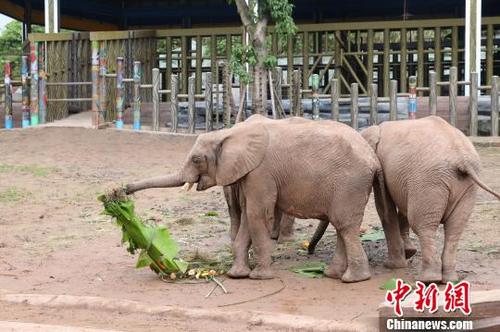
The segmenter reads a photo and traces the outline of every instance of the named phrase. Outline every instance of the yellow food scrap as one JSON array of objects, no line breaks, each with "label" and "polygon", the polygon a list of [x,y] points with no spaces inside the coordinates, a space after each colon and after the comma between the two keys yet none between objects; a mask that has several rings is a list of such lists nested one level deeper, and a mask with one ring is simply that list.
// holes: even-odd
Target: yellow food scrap
[{"label": "yellow food scrap", "polygon": [[310,244],[309,241],[306,240],[302,242],[302,248],[304,249],[308,249]]}]

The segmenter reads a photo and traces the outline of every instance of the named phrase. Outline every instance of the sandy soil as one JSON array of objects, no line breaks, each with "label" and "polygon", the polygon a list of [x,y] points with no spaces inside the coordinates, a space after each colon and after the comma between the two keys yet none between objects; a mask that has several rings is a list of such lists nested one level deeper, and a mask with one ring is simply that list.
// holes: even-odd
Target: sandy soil
[{"label": "sandy soil", "polygon": [[[134,269],[136,257],[131,257],[120,244],[121,232],[108,218],[99,214],[102,208],[95,198],[99,193],[128,181],[171,171],[180,165],[193,142],[193,137],[142,134],[109,130],[100,131],[72,128],[38,128],[0,133],[0,291],[23,293],[85,295],[134,300],[156,305],[174,305],[193,308],[215,308],[221,306],[230,314],[231,310],[254,310],[297,314],[342,321],[373,322],[377,307],[384,297],[385,291],[378,288],[390,277],[399,276],[411,281],[420,261],[419,255],[413,258],[408,269],[393,271],[384,268],[385,244],[383,240],[363,243],[372,265],[373,278],[369,281],[348,285],[328,278],[308,279],[289,272],[290,267],[309,261],[329,261],[332,256],[335,238],[333,229],[329,229],[314,255],[308,257],[300,244],[314,232],[316,220],[301,220],[296,223],[296,242],[277,246],[274,252],[274,266],[280,278],[267,281],[239,280],[224,280],[230,294],[225,295],[218,291],[209,298],[204,299],[213,284],[174,284],[162,282],[149,269],[139,270]],[[202,192],[186,192],[180,188],[164,190],[149,190],[135,195],[137,210],[144,218],[166,225],[181,245],[183,257],[187,257],[196,252],[230,262],[229,220],[221,187]],[[229,326],[214,322],[204,324],[172,318],[70,309],[63,310],[2,303],[0,319],[37,323],[56,324],[135,331],[171,329],[200,331],[212,327],[224,330],[242,329],[267,330],[265,326]],[[473,283],[473,289],[500,288],[498,270],[500,266],[500,204],[484,192],[480,192],[478,201],[461,243],[458,255],[458,269],[461,276]],[[484,168],[482,177],[495,191],[500,191],[500,148],[479,148]],[[381,226],[371,200],[366,211],[363,225],[369,233]],[[272,296],[239,305],[230,304],[278,291],[283,285],[284,290]],[[208,211],[216,211],[217,217],[206,217]]]}]

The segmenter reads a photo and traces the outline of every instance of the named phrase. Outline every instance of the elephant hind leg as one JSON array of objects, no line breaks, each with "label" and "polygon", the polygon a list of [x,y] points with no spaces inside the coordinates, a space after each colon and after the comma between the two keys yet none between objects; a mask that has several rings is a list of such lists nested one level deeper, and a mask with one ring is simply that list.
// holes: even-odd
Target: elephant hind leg
[{"label": "elephant hind leg", "polygon": [[412,257],[416,254],[417,249],[413,242],[411,240],[409,236],[409,232],[410,232],[408,220],[406,216],[402,213],[399,210],[398,215],[398,220],[399,220],[401,236],[404,244],[405,258],[408,259]]},{"label": "elephant hind leg", "polygon": [[467,221],[470,217],[474,206],[477,189],[475,186],[471,186],[462,197],[451,214],[444,223],[444,233],[445,237],[442,255],[442,282],[445,283],[448,281],[458,281],[458,276],[456,273],[456,258],[458,243],[460,239]]},{"label": "elephant hind leg", "polygon": [[440,224],[444,214],[448,200],[448,193],[437,190],[420,192],[410,200],[412,202],[408,209],[408,220],[409,224],[419,239],[422,256],[422,262],[421,271],[417,279],[423,282],[439,282],[442,278],[442,270],[441,259],[437,252],[436,237],[437,229]]},{"label": "elephant hind leg", "polygon": [[336,279],[340,279],[345,272],[347,268],[347,258],[346,254],[344,241],[339,232],[336,232],[337,239],[334,256],[331,263],[324,273],[328,277]]},{"label": "elephant hind leg", "polygon": [[290,242],[294,240],[294,226],[295,218],[292,216],[282,213],[280,224],[278,243],[281,243]]}]

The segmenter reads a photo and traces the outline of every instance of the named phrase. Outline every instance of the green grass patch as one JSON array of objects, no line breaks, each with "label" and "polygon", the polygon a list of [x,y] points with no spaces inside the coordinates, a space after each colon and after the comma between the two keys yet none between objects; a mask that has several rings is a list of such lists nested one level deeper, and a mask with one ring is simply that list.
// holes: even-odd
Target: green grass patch
[{"label": "green grass patch", "polygon": [[0,202],[4,203],[8,203],[17,202],[23,199],[29,195],[30,193],[28,192],[15,187],[8,187],[0,192]]},{"label": "green grass patch", "polygon": [[36,177],[44,177],[51,173],[51,172],[55,171],[55,167],[47,167],[34,164],[28,165],[16,165],[4,164],[0,164],[0,173],[16,173],[29,174]]},{"label": "green grass patch", "polygon": [[217,217],[219,216],[218,212],[214,211],[209,211],[205,213],[205,216],[210,217]]}]

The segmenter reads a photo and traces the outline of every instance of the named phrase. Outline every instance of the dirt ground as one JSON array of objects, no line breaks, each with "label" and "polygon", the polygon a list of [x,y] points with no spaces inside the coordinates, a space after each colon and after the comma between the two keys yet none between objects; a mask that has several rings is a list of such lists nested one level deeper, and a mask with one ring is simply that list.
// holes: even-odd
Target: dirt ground
[{"label": "dirt ground", "polygon": [[[102,207],[96,198],[99,193],[128,181],[172,171],[181,165],[193,141],[194,137],[143,134],[110,130],[92,130],[73,128],[39,128],[0,132],[0,293],[64,294],[134,300],[153,305],[171,305],[190,308],[218,308],[227,312],[252,310],[309,316],[323,319],[373,324],[379,303],[383,301],[385,292],[378,287],[394,275],[412,281],[420,262],[420,255],[413,258],[409,268],[392,271],[382,267],[386,252],[384,240],[363,242],[371,263],[372,278],[366,282],[346,284],[328,278],[308,279],[290,272],[288,268],[310,261],[330,262],[335,242],[334,230],[330,227],[314,255],[308,256],[301,247],[302,241],[309,238],[315,230],[316,220],[299,220],[296,224],[296,242],[276,246],[274,253],[274,267],[279,278],[263,281],[226,279],[224,283],[230,294],[224,294],[218,290],[208,299],[204,297],[213,287],[212,283],[176,284],[162,282],[148,269],[138,270],[134,268],[136,257],[130,256],[120,244],[121,232],[109,218],[100,214]],[[145,219],[166,225],[182,248],[182,257],[192,256],[195,252],[230,263],[229,220],[221,188],[217,187],[204,192],[186,192],[181,188],[148,190],[135,195],[136,209]],[[205,323],[166,316],[97,311],[89,309],[53,308],[1,303],[0,321],[17,321],[133,331],[180,330],[193,331],[246,329],[256,331],[270,330],[265,326],[240,323],[231,326],[215,321]],[[459,247],[458,266],[460,276],[470,281],[474,290],[500,288],[498,273],[500,266],[500,203],[480,190],[477,204]],[[479,148],[484,171],[481,176],[496,192],[500,191],[500,148]],[[369,234],[381,226],[371,199],[363,223]],[[277,294],[242,304],[234,303],[254,299],[281,289]]]}]

